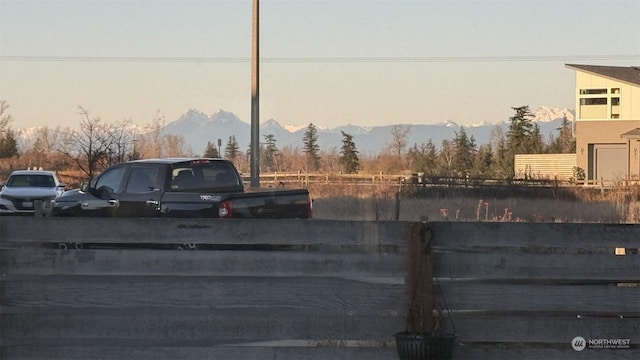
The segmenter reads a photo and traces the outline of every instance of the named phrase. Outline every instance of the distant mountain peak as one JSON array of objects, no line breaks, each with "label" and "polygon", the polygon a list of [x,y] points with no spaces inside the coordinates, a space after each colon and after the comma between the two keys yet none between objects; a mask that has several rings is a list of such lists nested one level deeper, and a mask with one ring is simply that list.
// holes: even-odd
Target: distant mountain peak
[{"label": "distant mountain peak", "polygon": [[172,123],[182,123],[182,122],[186,123],[199,124],[201,125],[207,122],[208,118],[207,115],[201,112],[194,109],[190,109],[176,120],[171,122],[169,125]]},{"label": "distant mountain peak", "polygon": [[182,116],[202,116],[207,117],[205,116],[207,115],[202,112],[195,109],[190,109]]},{"label": "distant mountain peak", "polygon": [[282,128],[282,126],[274,119],[272,118],[268,120],[261,124],[261,127],[266,128]]},{"label": "distant mountain peak", "polygon": [[458,128],[461,126],[457,124],[457,123],[452,120],[448,120],[437,124],[440,125],[445,126],[451,128]]},{"label": "distant mountain peak", "polygon": [[209,119],[213,122],[221,122],[221,123],[242,121],[239,117],[234,114],[234,113],[220,109],[212,115]]},{"label": "distant mountain peak", "polygon": [[568,121],[572,122],[574,119],[574,114],[570,110],[566,108],[562,109],[553,108],[546,106],[539,106],[533,114],[535,118],[535,121],[542,122],[550,122],[558,119],[562,119],[566,117]]}]

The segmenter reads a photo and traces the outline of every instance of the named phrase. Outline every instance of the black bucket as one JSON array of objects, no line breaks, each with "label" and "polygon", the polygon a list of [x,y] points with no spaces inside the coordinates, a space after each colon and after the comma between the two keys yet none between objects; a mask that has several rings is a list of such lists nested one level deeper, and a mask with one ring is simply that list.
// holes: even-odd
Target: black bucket
[{"label": "black bucket", "polygon": [[452,359],[456,341],[456,334],[444,334],[433,336],[429,334],[407,333],[402,332],[395,334],[396,344],[398,355],[400,360],[450,360]]}]

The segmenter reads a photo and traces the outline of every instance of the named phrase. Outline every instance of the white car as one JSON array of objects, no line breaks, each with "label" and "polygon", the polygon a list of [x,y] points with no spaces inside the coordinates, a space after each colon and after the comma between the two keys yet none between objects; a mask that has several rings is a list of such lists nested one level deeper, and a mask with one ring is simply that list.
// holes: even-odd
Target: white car
[{"label": "white car", "polygon": [[66,185],[58,180],[55,172],[38,170],[19,170],[11,173],[5,184],[0,189],[0,215],[7,214],[35,214],[34,204],[41,200],[44,209],[50,206],[51,201],[62,194]]}]

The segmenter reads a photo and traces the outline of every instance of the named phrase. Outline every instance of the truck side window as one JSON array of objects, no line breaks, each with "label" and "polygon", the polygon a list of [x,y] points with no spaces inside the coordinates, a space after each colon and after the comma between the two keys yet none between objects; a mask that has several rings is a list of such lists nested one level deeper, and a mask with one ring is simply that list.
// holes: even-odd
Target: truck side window
[{"label": "truck side window", "polygon": [[132,167],[127,184],[126,191],[128,193],[140,193],[152,191],[155,187],[155,181],[157,174],[158,169],[154,167]]},{"label": "truck side window", "polygon": [[120,187],[125,170],[125,167],[117,167],[106,171],[100,175],[96,182],[95,189],[102,192],[107,192],[112,193],[119,192]]}]

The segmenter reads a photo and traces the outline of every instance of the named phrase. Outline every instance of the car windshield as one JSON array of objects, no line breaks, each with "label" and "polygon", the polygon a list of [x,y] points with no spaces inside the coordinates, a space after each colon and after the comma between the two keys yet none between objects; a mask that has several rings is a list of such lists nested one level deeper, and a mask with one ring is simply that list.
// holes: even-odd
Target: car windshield
[{"label": "car windshield", "polygon": [[55,181],[51,175],[31,174],[21,174],[19,175],[12,175],[8,180],[6,185],[9,187],[55,187]]}]

